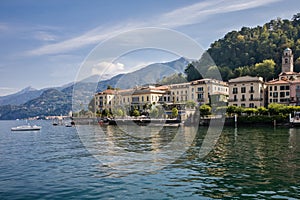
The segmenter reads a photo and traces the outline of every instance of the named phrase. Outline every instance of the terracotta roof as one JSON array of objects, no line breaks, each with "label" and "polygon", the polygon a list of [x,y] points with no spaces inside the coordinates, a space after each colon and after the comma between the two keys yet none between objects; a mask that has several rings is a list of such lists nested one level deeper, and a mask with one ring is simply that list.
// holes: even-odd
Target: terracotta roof
[{"label": "terracotta roof", "polygon": [[283,84],[289,84],[289,81],[281,80],[275,79],[277,80],[272,80],[266,83],[266,84],[270,85]]}]

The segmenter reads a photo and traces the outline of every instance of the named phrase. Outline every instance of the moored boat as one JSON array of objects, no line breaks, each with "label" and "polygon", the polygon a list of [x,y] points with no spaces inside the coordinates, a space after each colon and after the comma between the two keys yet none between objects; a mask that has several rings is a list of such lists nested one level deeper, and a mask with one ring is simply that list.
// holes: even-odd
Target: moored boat
[{"label": "moored boat", "polygon": [[300,124],[300,112],[295,112],[291,114],[289,114],[289,121],[291,126],[299,126]]},{"label": "moored boat", "polygon": [[33,125],[23,125],[21,126],[13,127],[12,126],[11,131],[37,131],[41,129],[42,128],[41,126]]}]

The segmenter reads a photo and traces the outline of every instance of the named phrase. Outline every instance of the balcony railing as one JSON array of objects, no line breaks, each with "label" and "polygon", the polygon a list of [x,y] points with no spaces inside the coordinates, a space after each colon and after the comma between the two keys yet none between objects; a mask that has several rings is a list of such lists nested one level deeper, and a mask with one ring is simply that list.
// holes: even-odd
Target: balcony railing
[{"label": "balcony railing", "polygon": [[249,93],[255,93],[255,91],[253,90],[249,90]]},{"label": "balcony railing", "polygon": [[241,101],[246,101],[246,99],[245,98],[241,98]]},{"label": "balcony railing", "polygon": [[262,98],[249,98],[249,101],[262,101],[264,99]]}]

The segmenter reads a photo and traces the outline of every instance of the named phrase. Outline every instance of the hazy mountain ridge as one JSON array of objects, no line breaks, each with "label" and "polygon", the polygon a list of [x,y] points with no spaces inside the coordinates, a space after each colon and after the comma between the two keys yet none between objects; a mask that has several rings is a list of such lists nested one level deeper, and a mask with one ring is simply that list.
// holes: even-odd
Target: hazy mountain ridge
[{"label": "hazy mountain ridge", "polygon": [[[105,90],[109,86],[125,89],[144,84],[155,83],[165,77],[175,73],[183,73],[184,70],[189,61],[183,58],[174,61],[163,63],[155,63],[133,72],[126,74],[120,74],[108,79],[97,82],[98,77],[94,76],[85,79],[79,82],[67,84],[61,87],[46,88],[44,89],[38,90],[28,87],[17,93],[8,96],[0,97],[0,119],[4,120],[11,119],[21,119],[31,117],[39,116],[41,117],[49,115],[67,115],[72,109],[72,101],[74,110],[86,109],[86,107],[92,98],[94,93]],[[6,103],[6,104],[1,103],[1,100]]]}]

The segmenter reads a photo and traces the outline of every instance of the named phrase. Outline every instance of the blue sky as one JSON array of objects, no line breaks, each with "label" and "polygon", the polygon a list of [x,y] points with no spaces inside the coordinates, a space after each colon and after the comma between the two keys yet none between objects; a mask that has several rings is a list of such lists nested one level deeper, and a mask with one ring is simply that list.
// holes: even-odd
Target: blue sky
[{"label": "blue sky", "polygon": [[[240,29],[244,26],[252,27],[263,24],[278,17],[285,19],[291,19],[294,14],[300,12],[300,0],[215,0],[199,1],[167,0],[161,1],[145,0],[141,1],[135,0],[112,0],[108,1],[98,0],[83,1],[79,0],[45,0],[41,1],[35,0],[2,0],[0,6],[0,96],[15,92],[29,86],[39,89],[45,87],[60,86],[75,80],[81,64],[89,53],[100,43],[122,32],[138,28],[151,27],[166,28],[178,31],[193,39],[205,49],[214,41],[223,37],[228,31]],[[173,58],[172,55],[156,53],[141,57],[142,51],[135,56],[115,62],[109,73],[127,72],[150,63],[167,61]],[[101,73],[101,68],[90,73]]]}]

